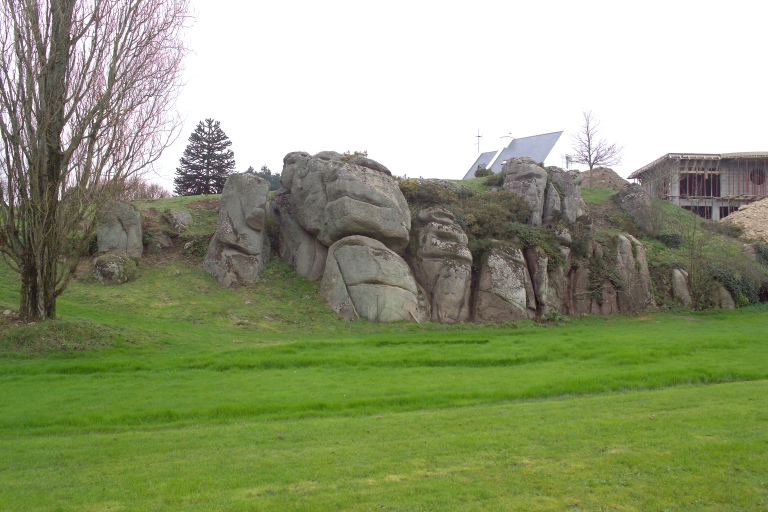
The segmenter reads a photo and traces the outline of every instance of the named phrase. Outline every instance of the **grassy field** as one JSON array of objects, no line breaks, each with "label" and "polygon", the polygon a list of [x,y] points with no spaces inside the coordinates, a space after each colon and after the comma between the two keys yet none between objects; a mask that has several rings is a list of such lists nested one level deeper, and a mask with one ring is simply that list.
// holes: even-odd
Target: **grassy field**
[{"label": "grassy field", "polygon": [[[259,285],[239,291],[222,290],[195,267],[182,264],[144,268],[141,280],[118,288],[77,282],[60,301],[60,324],[31,325],[5,333],[0,367],[0,510],[374,510],[760,510],[768,507],[768,355],[766,307],[682,315],[573,319],[566,326],[544,327],[529,323],[493,327],[350,323],[335,320],[316,296],[315,288],[275,262]],[[42,353],[27,341],[45,336],[71,338],[82,331],[100,341],[82,351],[59,345]],[[10,306],[14,282],[5,274],[0,299]]]},{"label": "grassy field", "polygon": [[[340,322],[317,295],[317,284],[304,281],[275,259],[255,286],[227,291],[201,271],[199,258],[183,255],[143,259],[140,280],[117,287],[103,287],[86,276],[75,282],[59,300],[59,321],[18,326],[6,317],[0,327],[0,511],[267,510],[768,510],[768,304],[724,311],[646,314],[642,316],[570,319],[565,325],[549,326],[527,322],[494,326]],[[0,310],[18,307],[18,280],[0,268]]]}]

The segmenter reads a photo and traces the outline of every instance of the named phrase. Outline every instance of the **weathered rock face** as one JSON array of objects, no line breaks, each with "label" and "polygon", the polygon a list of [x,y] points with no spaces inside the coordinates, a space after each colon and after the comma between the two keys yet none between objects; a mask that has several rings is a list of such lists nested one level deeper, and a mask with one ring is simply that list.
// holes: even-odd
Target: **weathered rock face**
[{"label": "weathered rock face", "polygon": [[429,300],[417,284],[406,262],[399,256],[379,241],[363,236],[350,236],[336,242],[329,248],[325,271],[320,286],[320,293],[341,318],[349,320],[360,318],[381,322],[402,321],[425,321],[430,319]]},{"label": "weathered rock face", "polygon": [[551,180],[558,186],[553,188],[559,200],[559,210],[561,219],[569,224],[573,224],[577,218],[584,214],[585,210],[585,204],[581,196],[581,189],[582,177],[580,172],[574,170],[570,171],[554,168],[550,168],[549,175]]},{"label": "weathered rock face", "polygon": [[223,285],[229,287],[235,287],[253,284],[269,259],[270,247],[265,229],[266,225],[266,206],[269,183],[256,175],[243,173],[229,175],[222,193],[216,232],[212,238],[204,262],[204,269]]},{"label": "weathered rock face", "polygon": [[531,207],[531,215],[528,223],[533,226],[542,225],[542,217],[544,208],[545,192],[547,185],[547,172],[539,166],[530,158],[512,158],[502,166],[502,173],[505,177],[503,188],[507,190],[523,196]]},{"label": "weathered rock face", "polygon": [[649,233],[652,229],[652,214],[650,198],[639,184],[628,184],[614,196],[616,201],[620,208],[628,214],[638,228],[645,233]]},{"label": "weathered rock face", "polygon": [[156,255],[173,248],[173,242],[169,236],[162,232],[155,231],[150,234],[148,243],[147,244],[147,250],[149,254]]},{"label": "weathered rock face", "polygon": [[569,314],[577,316],[584,315],[599,315],[606,316],[619,313],[616,289],[613,283],[606,279],[595,283],[591,275],[592,271],[588,266],[581,266],[571,271],[570,275],[572,295],[572,303]]},{"label": "weathered rock face", "polygon": [[292,213],[292,206],[289,192],[281,190],[274,196],[269,208],[278,229],[278,250],[280,258],[292,269],[298,274],[311,281],[322,279],[327,256],[327,248],[301,226]]},{"label": "weathered rock face", "polygon": [[479,322],[503,322],[531,318],[535,315],[536,303],[531,279],[523,253],[519,248],[508,245],[491,248],[484,257],[478,279],[478,284],[473,307],[473,318]]},{"label": "weathered rock face", "polygon": [[688,282],[688,273],[681,269],[673,269],[671,282],[672,288],[672,292],[674,300],[686,307],[690,307],[693,303],[689,293]]},{"label": "weathered rock face", "polygon": [[548,262],[548,257],[541,249],[534,247],[524,249],[524,254],[527,264],[531,280],[537,307],[537,313],[540,315],[546,315],[549,311],[549,303],[548,299],[549,291],[549,275],[547,270]]},{"label": "weathered rock face", "polygon": [[109,202],[100,215],[97,230],[98,253],[124,253],[140,259],[143,249],[141,218],[139,211],[133,206],[127,203],[117,202]]},{"label": "weathered rock face", "polygon": [[170,209],[163,212],[162,218],[176,233],[184,233],[192,223],[192,217],[190,213],[182,210],[174,210]]},{"label": "weathered rock face", "polygon": [[393,250],[402,251],[407,246],[410,227],[410,215],[407,203],[391,174],[383,165],[360,155],[348,156],[333,152],[322,152],[313,156],[303,153],[290,153],[285,157],[281,182],[291,193],[293,214],[301,226],[327,247],[346,236],[363,235],[380,241]]},{"label": "weathered rock face", "polygon": [[621,277],[621,288],[618,297],[618,304],[621,312],[632,312],[656,307],[644,246],[636,239],[630,235],[617,235],[617,252],[616,257],[618,273]]},{"label": "weathered rock face", "polygon": [[722,284],[718,284],[713,296],[713,300],[716,306],[720,309],[727,310],[731,310],[735,309],[735,303],[732,297],[726,288]]},{"label": "weathered rock face", "polygon": [[419,212],[413,226],[411,247],[415,248],[411,255],[412,267],[417,280],[427,292],[431,303],[431,321],[443,323],[454,323],[468,321],[470,312],[471,272],[472,257],[467,245],[467,236],[455,222],[452,212],[439,208],[433,208]]},{"label": "weathered rock face", "polygon": [[551,182],[547,184],[546,193],[546,197],[542,214],[542,221],[545,223],[553,223],[561,217],[562,207],[562,201],[557,189]]},{"label": "weathered rock face", "polygon": [[138,274],[138,268],[136,263],[130,255],[123,253],[110,253],[95,258],[93,262],[95,275],[101,284],[112,285],[122,284],[135,280]]}]

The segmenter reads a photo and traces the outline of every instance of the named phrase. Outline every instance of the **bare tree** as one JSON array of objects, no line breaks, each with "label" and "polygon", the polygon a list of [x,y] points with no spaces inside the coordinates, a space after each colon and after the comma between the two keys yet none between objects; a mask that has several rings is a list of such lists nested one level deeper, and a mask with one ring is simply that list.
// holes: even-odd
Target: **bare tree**
[{"label": "bare tree", "polygon": [[608,143],[605,139],[599,138],[598,133],[599,122],[593,115],[591,111],[582,111],[583,121],[580,131],[576,134],[572,136],[572,148],[575,153],[575,159],[578,163],[587,164],[590,174],[590,187],[592,184],[592,172],[595,167],[610,166],[621,164],[621,158],[620,154],[623,148],[612,143]]},{"label": "bare tree", "polygon": [[56,298],[64,291],[95,223],[95,214],[107,200],[120,194],[127,179],[146,170],[177,135],[180,122],[172,107],[181,85],[182,60],[186,51],[181,35],[188,16],[188,0],[3,0],[0,10],[0,178],[6,182],[0,204],[0,249],[9,266],[21,274],[20,315],[27,320],[56,318]]},{"label": "bare tree", "polygon": [[125,181],[122,194],[115,198],[121,201],[150,200],[171,197],[171,192],[159,184],[150,182],[140,176],[134,176]]}]

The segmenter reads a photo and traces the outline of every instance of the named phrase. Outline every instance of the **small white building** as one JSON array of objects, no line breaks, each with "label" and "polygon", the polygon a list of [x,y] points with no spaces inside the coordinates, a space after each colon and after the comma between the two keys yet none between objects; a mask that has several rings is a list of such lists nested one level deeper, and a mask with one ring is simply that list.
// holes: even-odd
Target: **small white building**
[{"label": "small white building", "polygon": [[519,138],[513,138],[507,147],[497,150],[481,153],[465,174],[463,179],[471,179],[475,177],[475,172],[479,169],[489,169],[495,173],[500,173],[503,163],[512,158],[528,157],[547,166],[555,166],[569,170],[581,167],[568,154],[570,149],[568,140],[562,137],[563,131],[549,133]]}]

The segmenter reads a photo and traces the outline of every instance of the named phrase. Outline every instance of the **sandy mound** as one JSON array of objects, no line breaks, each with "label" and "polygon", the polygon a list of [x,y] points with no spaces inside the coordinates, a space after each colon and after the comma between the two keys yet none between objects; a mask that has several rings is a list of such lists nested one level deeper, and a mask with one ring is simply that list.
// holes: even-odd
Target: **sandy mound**
[{"label": "sandy mound", "polygon": [[586,171],[581,173],[583,178],[582,183],[582,187],[614,190],[619,191],[629,182],[620,177],[616,172],[608,168],[596,168],[591,171]]},{"label": "sandy mound", "polygon": [[722,222],[727,222],[739,225],[744,228],[744,236],[749,239],[757,239],[768,243],[768,198],[741,207],[736,211],[727,216]]}]

